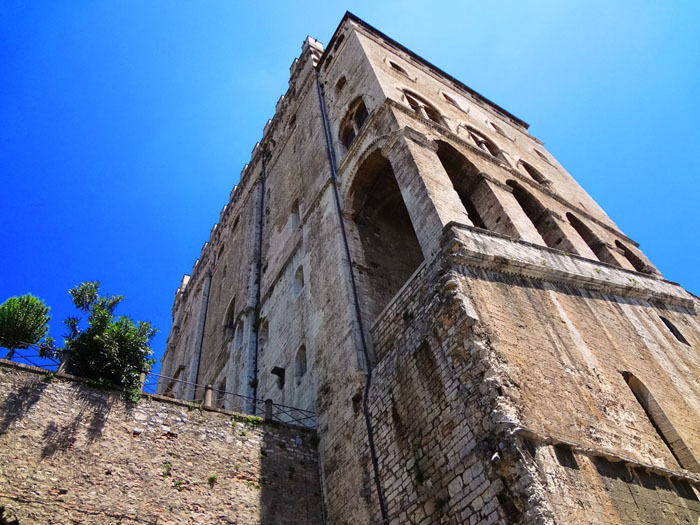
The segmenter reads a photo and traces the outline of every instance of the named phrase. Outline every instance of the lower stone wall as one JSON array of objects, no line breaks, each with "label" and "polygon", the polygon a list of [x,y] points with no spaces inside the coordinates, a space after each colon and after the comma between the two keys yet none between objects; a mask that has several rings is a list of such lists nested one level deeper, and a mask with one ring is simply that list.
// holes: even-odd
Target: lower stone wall
[{"label": "lower stone wall", "polygon": [[7,519],[14,515],[21,523],[160,523],[313,524],[324,522],[315,434],[305,430],[269,423],[228,412],[203,410],[193,405],[147,396],[134,406],[125,405],[119,392],[97,390],[75,380],[46,375],[35,369],[5,362],[0,365],[0,503]]}]

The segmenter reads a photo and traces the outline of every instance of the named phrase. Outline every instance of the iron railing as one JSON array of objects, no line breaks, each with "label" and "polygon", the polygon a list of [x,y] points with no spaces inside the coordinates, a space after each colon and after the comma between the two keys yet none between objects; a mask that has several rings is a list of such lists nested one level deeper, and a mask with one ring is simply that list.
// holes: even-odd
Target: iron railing
[{"label": "iron railing", "polygon": [[[300,426],[311,429],[317,429],[317,414],[312,411],[276,403],[269,399],[258,399],[228,391],[215,389],[210,385],[204,385],[190,382],[174,377],[170,377],[152,372],[141,374],[142,392],[149,394],[156,394],[201,405],[207,408],[219,408],[262,417],[267,421],[271,421]],[[23,350],[15,350],[10,360],[14,362],[31,366],[55,373],[61,371],[61,362],[57,359],[40,355],[38,348],[31,347]]]}]

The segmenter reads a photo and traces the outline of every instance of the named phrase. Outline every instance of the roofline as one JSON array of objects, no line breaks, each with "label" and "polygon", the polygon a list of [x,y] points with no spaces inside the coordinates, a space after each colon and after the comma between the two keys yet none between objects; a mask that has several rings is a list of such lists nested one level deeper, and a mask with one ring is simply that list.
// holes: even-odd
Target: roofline
[{"label": "roofline", "polygon": [[514,115],[489,99],[485,97],[457,79],[415,53],[398,42],[391,38],[347,10],[335,31],[324,51],[320,59],[317,67],[321,67],[333,48],[333,44],[346,21],[350,20],[360,25],[365,29],[411,56],[415,60],[427,66],[487,104],[491,106],[525,128],[529,129],[529,124]]}]

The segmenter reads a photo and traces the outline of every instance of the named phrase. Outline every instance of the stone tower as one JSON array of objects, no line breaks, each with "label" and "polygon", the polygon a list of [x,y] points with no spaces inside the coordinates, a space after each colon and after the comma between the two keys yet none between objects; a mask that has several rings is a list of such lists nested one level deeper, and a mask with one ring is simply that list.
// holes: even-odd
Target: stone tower
[{"label": "stone tower", "polygon": [[[700,518],[700,330],[697,298],[666,279],[527,129],[529,125],[352,15],[346,14],[326,49],[309,37],[292,65],[288,91],[279,102],[191,273],[180,284],[173,308],[173,326],[162,363],[162,374],[224,391],[317,411],[326,511],[329,523],[693,523]],[[161,382],[159,393],[187,398],[176,382]],[[223,394],[214,401],[226,408],[238,408]]]}]

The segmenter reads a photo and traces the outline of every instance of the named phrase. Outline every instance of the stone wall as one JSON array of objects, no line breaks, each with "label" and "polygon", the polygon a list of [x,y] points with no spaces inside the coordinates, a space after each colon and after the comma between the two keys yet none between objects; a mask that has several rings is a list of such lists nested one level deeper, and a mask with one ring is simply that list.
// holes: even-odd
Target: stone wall
[{"label": "stone wall", "polygon": [[178,523],[323,523],[323,514],[315,433],[291,427],[267,423],[229,412],[209,410],[155,396],[146,396],[135,406],[126,406],[118,392],[94,389],[75,379],[46,377],[41,370],[3,362],[0,368],[0,504],[7,517],[15,515],[21,523]]}]

